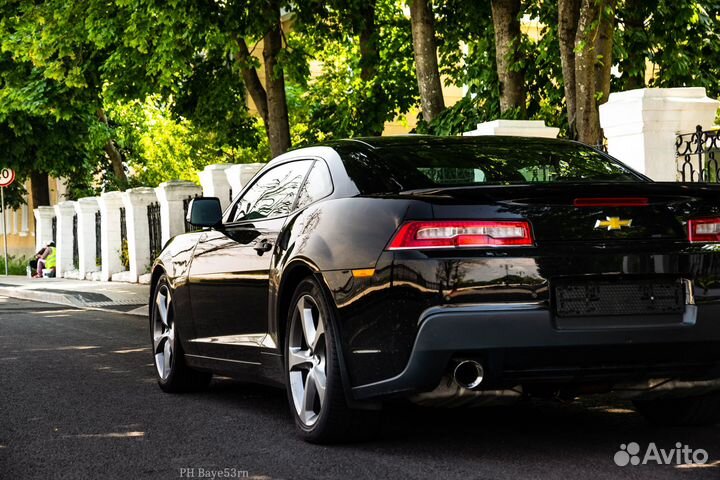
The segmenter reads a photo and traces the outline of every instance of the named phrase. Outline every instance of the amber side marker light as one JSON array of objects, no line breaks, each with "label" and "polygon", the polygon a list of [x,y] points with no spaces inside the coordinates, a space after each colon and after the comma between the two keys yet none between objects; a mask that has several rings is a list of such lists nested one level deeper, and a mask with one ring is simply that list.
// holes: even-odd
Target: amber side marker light
[{"label": "amber side marker light", "polygon": [[372,269],[358,269],[352,270],[352,274],[354,278],[368,278],[373,276],[375,271],[375,270],[371,268]]},{"label": "amber side marker light", "polygon": [[594,198],[590,197],[588,198],[578,198],[574,199],[573,204],[576,207],[643,207],[649,205],[649,199],[642,197],[602,197]]},{"label": "amber side marker light", "polygon": [[498,247],[533,246],[533,239],[529,223],[525,221],[412,221],[402,224],[388,246],[388,250],[476,247]]},{"label": "amber side marker light", "polygon": [[688,221],[688,235],[690,243],[716,243],[720,242],[720,218],[708,218],[704,219],[692,219]]}]

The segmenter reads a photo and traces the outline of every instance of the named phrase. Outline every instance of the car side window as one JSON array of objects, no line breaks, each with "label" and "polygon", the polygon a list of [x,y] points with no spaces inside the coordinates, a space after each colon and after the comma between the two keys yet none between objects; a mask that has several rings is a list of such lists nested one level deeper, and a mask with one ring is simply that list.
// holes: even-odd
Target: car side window
[{"label": "car side window", "polygon": [[333,190],[333,186],[330,173],[327,166],[324,161],[317,160],[314,164],[304,184],[300,190],[298,197],[297,206],[298,209],[302,208],[331,194]]},{"label": "car side window", "polygon": [[236,203],[230,220],[234,222],[249,220],[254,220],[275,217],[289,214],[301,185],[313,160],[303,160],[282,164],[264,173]]}]

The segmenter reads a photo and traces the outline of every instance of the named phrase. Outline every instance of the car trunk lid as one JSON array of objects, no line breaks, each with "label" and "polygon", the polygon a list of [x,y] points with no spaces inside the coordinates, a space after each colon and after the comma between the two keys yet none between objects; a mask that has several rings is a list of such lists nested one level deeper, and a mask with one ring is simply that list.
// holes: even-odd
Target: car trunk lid
[{"label": "car trunk lid", "polygon": [[639,240],[687,240],[686,219],[719,214],[720,188],[672,183],[616,183],[611,184],[560,184],[458,187],[408,192],[404,194],[432,201],[435,219],[527,219],[531,223],[535,240],[538,244],[556,242],[627,242]]}]

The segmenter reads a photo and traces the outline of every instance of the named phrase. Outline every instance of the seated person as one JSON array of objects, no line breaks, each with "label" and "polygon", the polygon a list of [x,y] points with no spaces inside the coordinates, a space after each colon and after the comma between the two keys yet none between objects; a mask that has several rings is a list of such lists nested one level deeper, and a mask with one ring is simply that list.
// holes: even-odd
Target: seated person
[{"label": "seated person", "polygon": [[55,243],[51,241],[47,245],[46,247],[42,249],[35,255],[35,259],[30,262],[30,265],[36,272],[33,278],[41,278],[45,270],[54,272],[56,261],[56,252]]}]

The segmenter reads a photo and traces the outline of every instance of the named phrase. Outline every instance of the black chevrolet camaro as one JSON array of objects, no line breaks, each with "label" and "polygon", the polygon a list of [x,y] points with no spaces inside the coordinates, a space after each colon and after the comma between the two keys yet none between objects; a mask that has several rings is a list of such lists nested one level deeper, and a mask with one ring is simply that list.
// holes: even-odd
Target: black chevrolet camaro
[{"label": "black chevrolet camaro", "polygon": [[313,443],[365,438],[376,428],[382,403],[400,398],[427,405],[462,405],[538,397],[574,398],[583,395],[612,392],[627,396],[650,421],[668,424],[703,424],[720,420],[720,187],[654,182],[595,149],[569,141],[530,138],[405,136],[344,140],[289,152],[269,162],[222,212],[217,198],[196,198],[189,208],[188,219],[198,230],[169,240],[152,269],[150,329],[158,381],[163,391],[174,392],[207,387],[213,373],[284,387],[300,434]]}]

